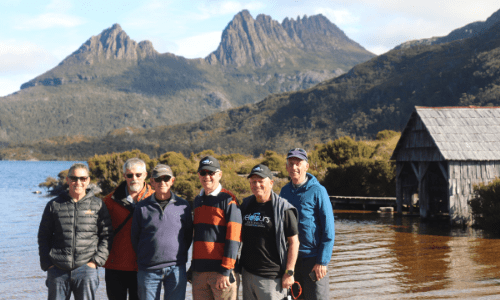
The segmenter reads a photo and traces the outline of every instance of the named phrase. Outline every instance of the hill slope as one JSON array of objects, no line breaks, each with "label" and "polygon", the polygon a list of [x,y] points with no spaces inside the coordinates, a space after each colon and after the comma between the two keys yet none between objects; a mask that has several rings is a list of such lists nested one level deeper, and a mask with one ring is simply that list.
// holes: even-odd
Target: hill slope
[{"label": "hill slope", "polygon": [[345,135],[361,137],[372,137],[378,132],[385,129],[402,130],[414,106],[500,105],[500,20],[486,31],[471,38],[443,44],[394,50],[356,66],[347,73],[306,90],[273,95],[256,104],[249,104],[212,115],[199,122],[170,126],[163,126],[151,129],[121,129],[110,132],[103,138],[93,138],[79,141],[66,138],[51,139],[28,145],[21,145],[1,154],[4,159],[15,158],[15,152],[31,151],[48,154],[52,157],[70,156],[84,158],[99,153],[139,149],[153,156],[169,151],[180,151],[186,155],[206,149],[212,149],[219,153],[235,153],[258,154],[269,148],[280,153],[299,145],[310,149],[314,144]]},{"label": "hill slope", "polygon": [[195,121],[222,110],[258,101],[272,93],[300,90],[341,74],[360,62],[370,59],[373,55],[347,37],[343,32],[321,15],[294,20],[285,19],[281,24],[264,15],[260,15],[255,19],[246,11],[242,11],[229,23],[222,35],[222,40],[218,49],[204,59],[187,59],[167,53],[159,54],[149,41],[135,42],[116,24],[88,40],[76,51],[51,70],[22,85],[22,89],[15,94],[0,98],[0,144],[33,140],[53,136],[83,134],[91,136],[101,136],[111,130],[128,126],[147,128]]}]

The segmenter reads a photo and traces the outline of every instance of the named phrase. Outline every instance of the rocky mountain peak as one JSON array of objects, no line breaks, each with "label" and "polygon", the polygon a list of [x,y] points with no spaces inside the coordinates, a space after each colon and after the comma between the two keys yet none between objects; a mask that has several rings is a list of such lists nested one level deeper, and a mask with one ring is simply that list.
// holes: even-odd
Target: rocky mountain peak
[{"label": "rocky mountain peak", "polygon": [[98,62],[114,59],[119,60],[136,60],[157,55],[158,54],[150,41],[143,41],[138,43],[131,39],[121,27],[119,24],[114,24],[113,26],[104,30],[98,35],[90,38],[76,51],[61,62],[61,65],[68,64],[89,64],[91,65]]},{"label": "rocky mountain peak", "polygon": [[284,63],[287,59],[293,61],[293,56],[288,55],[298,49],[314,53],[320,52],[327,54],[343,49],[362,51],[368,53],[365,49],[347,37],[341,30],[322,15],[298,17],[297,20],[285,18],[281,24],[269,16],[261,14],[254,19],[247,10],[243,10],[234,17],[223,32],[221,42],[216,50],[205,59],[211,64],[219,64],[227,66],[238,66],[248,65],[260,68],[269,63]]}]

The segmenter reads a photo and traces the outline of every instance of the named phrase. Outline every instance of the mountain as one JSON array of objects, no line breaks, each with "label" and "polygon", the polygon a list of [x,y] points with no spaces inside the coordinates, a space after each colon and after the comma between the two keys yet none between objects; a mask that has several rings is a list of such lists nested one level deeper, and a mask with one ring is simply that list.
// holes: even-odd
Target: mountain
[{"label": "mountain", "polygon": [[222,154],[235,152],[258,155],[268,149],[283,153],[292,148],[301,146],[311,150],[315,144],[346,135],[362,138],[370,138],[383,129],[402,130],[415,106],[500,106],[500,20],[486,30],[472,37],[448,43],[392,50],[367,62],[357,65],[347,73],[305,90],[271,95],[260,102],[216,113],[200,121],[170,126],[161,126],[149,129],[128,127],[108,132],[105,137],[61,137],[42,140],[36,143],[17,144],[0,151],[0,157],[13,160],[17,157],[62,158],[84,159],[97,153],[101,153],[139,149],[153,157],[169,151],[178,151],[187,155],[210,149]]},{"label": "mountain", "polygon": [[416,40],[406,42],[396,47],[395,49],[406,49],[412,47],[424,45],[432,45],[441,44],[473,37],[487,30],[497,22],[500,21],[500,9],[493,14],[485,21],[480,21],[471,23],[463,27],[454,30],[446,36],[442,37],[434,37],[426,39]]},{"label": "mountain", "polygon": [[301,90],[342,74],[358,63],[366,61],[374,55],[352,41],[336,26],[321,15],[292,19],[285,19],[281,24],[268,16],[260,15],[254,20],[248,11],[244,10],[236,15],[224,30],[219,47],[204,59],[188,59],[169,53],[158,53],[150,41],[134,42],[117,23],[91,38],[54,68],[23,84],[19,92],[0,98],[0,146],[15,142],[31,141],[49,137],[78,135],[101,136],[112,130],[129,126],[147,129],[161,126],[197,121],[219,111],[259,101],[270,94]]}]

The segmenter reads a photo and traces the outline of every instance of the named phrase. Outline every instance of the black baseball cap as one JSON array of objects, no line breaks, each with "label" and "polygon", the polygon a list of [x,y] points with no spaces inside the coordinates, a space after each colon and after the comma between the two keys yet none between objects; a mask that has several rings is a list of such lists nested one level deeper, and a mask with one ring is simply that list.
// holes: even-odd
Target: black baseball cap
[{"label": "black baseball cap", "polygon": [[271,179],[273,178],[273,175],[269,168],[265,165],[261,164],[258,164],[252,168],[251,172],[247,178],[249,178],[253,175],[257,175],[263,178],[265,178],[267,177]]},{"label": "black baseball cap", "polygon": [[308,160],[307,153],[304,149],[300,148],[297,148],[290,150],[287,155],[287,159],[293,157],[295,157],[306,161],[307,162]]},{"label": "black baseball cap", "polygon": [[214,172],[219,171],[220,169],[220,164],[217,159],[211,156],[206,156],[200,160],[198,171],[198,172],[202,170],[208,170]]}]

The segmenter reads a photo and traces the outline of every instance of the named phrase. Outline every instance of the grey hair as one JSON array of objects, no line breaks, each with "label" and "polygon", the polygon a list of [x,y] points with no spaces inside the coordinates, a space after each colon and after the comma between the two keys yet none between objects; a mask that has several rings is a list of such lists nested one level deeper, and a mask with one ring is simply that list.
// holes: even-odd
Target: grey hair
[{"label": "grey hair", "polygon": [[72,176],[74,171],[74,170],[79,169],[85,169],[88,175],[90,174],[89,169],[86,164],[80,163],[74,163],[70,168],[68,172],[68,176]]},{"label": "grey hair", "polygon": [[135,158],[131,158],[127,160],[123,166],[123,174],[126,174],[127,169],[131,169],[136,166],[141,166],[144,170],[146,173],[146,164],[143,160],[136,157]]}]

